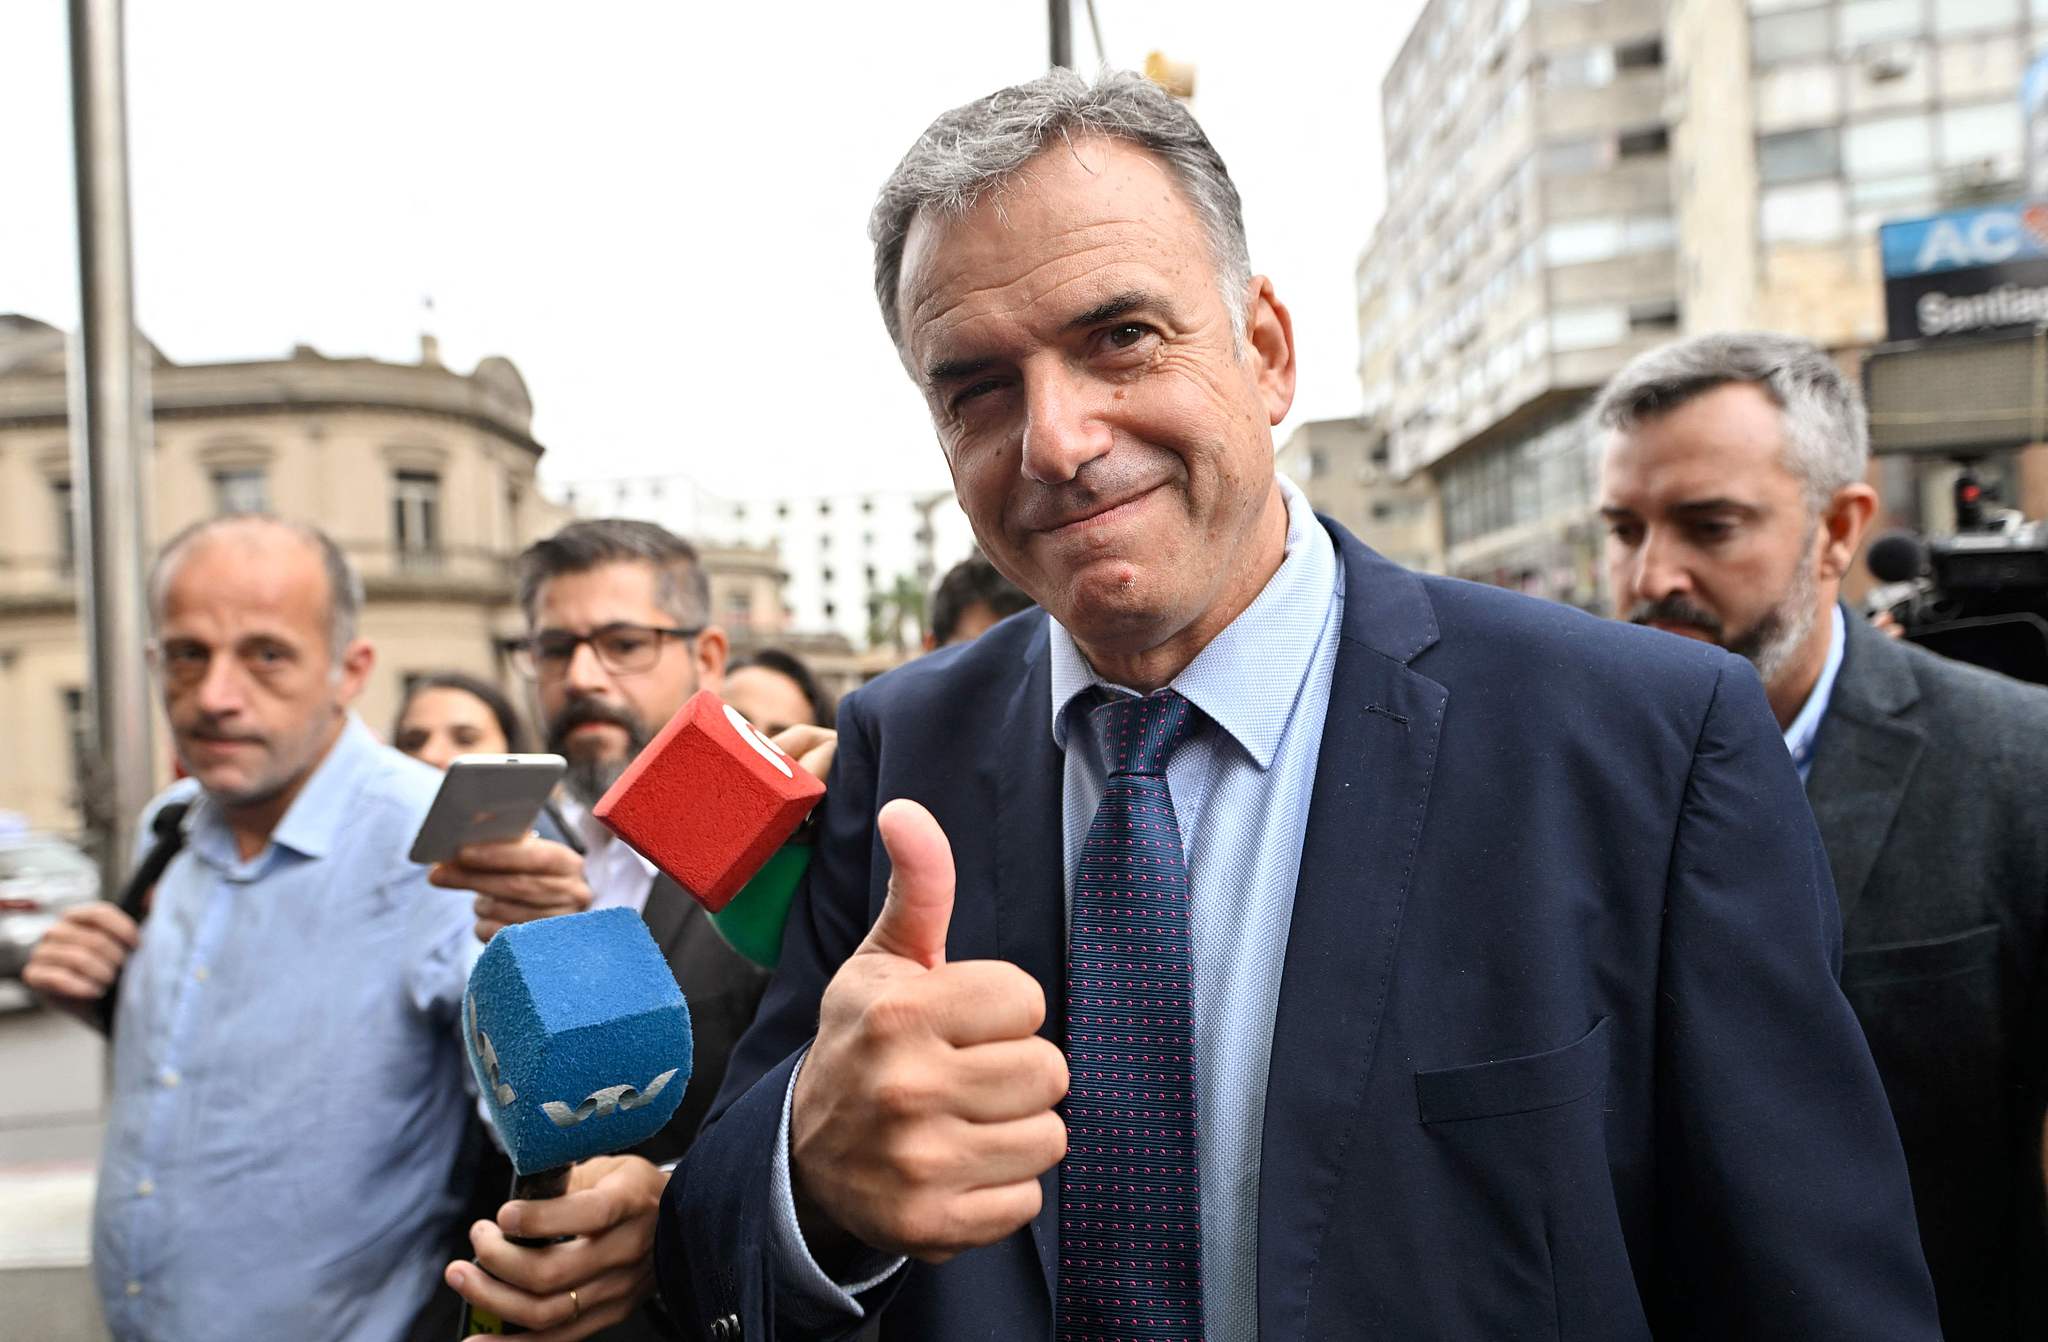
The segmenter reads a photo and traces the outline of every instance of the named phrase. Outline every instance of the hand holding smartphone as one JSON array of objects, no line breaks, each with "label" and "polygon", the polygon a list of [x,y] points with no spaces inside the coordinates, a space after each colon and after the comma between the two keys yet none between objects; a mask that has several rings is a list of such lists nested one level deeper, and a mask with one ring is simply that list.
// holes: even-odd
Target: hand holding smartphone
[{"label": "hand holding smartphone", "polygon": [[551,754],[461,755],[452,761],[409,854],[412,861],[426,865],[452,860],[461,848],[473,844],[516,841],[531,831],[538,813],[567,768],[563,757]]}]

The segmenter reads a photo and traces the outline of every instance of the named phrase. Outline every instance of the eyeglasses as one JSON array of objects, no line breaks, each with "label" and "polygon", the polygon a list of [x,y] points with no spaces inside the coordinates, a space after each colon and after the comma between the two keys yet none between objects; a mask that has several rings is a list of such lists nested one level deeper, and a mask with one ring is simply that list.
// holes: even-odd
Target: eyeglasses
[{"label": "eyeglasses", "polygon": [[612,623],[582,635],[563,630],[545,630],[514,646],[511,658],[516,669],[526,678],[552,681],[566,677],[580,646],[589,644],[601,665],[616,676],[648,671],[659,661],[663,638],[691,639],[702,633],[703,627],[688,628],[658,627],[627,623]]}]

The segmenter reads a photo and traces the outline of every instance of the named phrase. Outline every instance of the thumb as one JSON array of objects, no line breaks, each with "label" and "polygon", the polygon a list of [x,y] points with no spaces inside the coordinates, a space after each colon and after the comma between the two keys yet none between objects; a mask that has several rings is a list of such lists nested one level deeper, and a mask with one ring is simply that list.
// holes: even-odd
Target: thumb
[{"label": "thumb", "polygon": [[944,964],[946,938],[954,903],[955,871],[949,842],[935,819],[919,803],[899,798],[886,804],[878,814],[877,829],[891,860],[892,871],[881,913],[868,935],[865,948],[915,961],[929,969]]}]

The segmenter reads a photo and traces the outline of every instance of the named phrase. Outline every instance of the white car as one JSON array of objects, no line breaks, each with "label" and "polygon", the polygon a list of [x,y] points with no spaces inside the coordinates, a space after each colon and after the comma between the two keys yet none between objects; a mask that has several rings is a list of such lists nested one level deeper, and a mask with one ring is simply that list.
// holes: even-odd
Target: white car
[{"label": "white car", "polygon": [[20,817],[0,813],[0,979],[18,979],[35,944],[66,908],[96,899],[100,890],[96,866],[74,846],[53,836],[30,831]]}]

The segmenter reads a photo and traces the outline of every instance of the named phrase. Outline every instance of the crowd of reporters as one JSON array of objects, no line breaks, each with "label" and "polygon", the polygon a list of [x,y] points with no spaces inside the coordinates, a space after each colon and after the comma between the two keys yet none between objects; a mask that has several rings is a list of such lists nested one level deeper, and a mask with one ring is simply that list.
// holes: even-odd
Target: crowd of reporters
[{"label": "crowd of reporters", "polygon": [[[305,523],[241,515],[200,523],[165,544],[149,577],[152,659],[185,778],[157,800],[136,860],[148,883],[132,916],[110,901],[70,913],[37,949],[24,980],[113,1036],[112,1104],[95,1217],[94,1270],[110,1328],[122,1339],[276,1335],[371,1339],[450,1336],[464,1302],[554,1338],[700,1335],[709,1323],[668,1314],[656,1289],[656,1225],[671,1184],[770,985],[770,972],[730,947],[689,893],[592,816],[598,801],[694,693],[714,690],[820,779],[833,771],[838,705],[800,658],[768,648],[734,659],[691,544],[645,521],[593,520],[570,524],[521,555],[515,595],[526,627],[516,656],[536,729],[496,685],[453,672],[414,681],[382,746],[350,707],[375,667],[375,649],[356,631],[361,585],[332,541]],[[1874,512],[1861,403],[1824,353],[1782,336],[1686,340],[1638,359],[1604,390],[1594,411],[1605,442],[1599,491],[1615,616],[1735,651],[1753,665],[1817,824],[1834,891],[1816,926],[1839,931],[1839,985],[1865,1036],[1902,1149],[1918,1226],[1888,1227],[1924,1255],[1949,1337],[2020,1339],[2048,1329],[2042,1171],[2048,1092],[2048,1002],[2041,965],[2048,880],[2048,693],[1944,660],[1869,629],[1838,597]],[[468,966],[500,928],[610,906],[638,912],[688,1000],[698,1052],[680,1110],[641,1148],[577,1164],[560,1199],[501,1202],[507,1171],[467,1085],[456,1020]],[[524,839],[472,846],[427,869],[405,859],[443,770],[457,755],[519,753],[535,738],[569,764],[560,792]],[[949,573],[934,593],[929,648],[969,641],[1032,602],[979,556]],[[821,1280],[826,1335],[859,1327],[873,1288],[949,1255],[908,1250],[830,1262],[870,1281]],[[1279,491],[1292,563],[1313,523],[1292,487]],[[1890,1216],[1889,1167],[1874,1166],[1860,1216]],[[1854,1109],[1865,1061],[1834,1057]],[[1250,335],[1271,341],[1285,313],[1263,289],[1269,324]],[[1410,716],[1378,703],[1371,710],[1406,731]],[[1722,704],[1689,725],[1706,736]],[[949,653],[932,677],[970,665]]]}]

